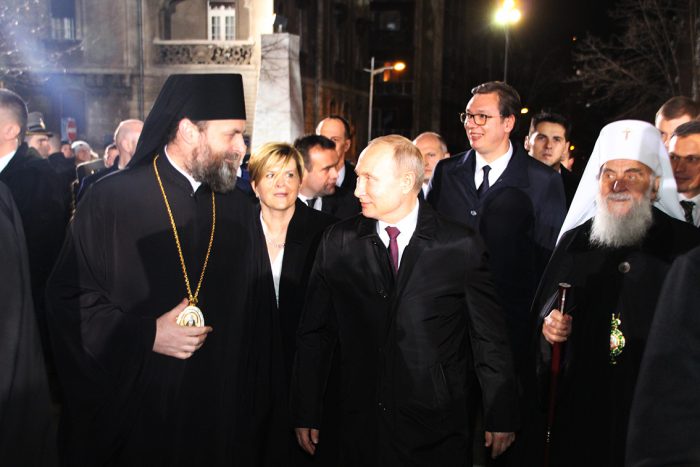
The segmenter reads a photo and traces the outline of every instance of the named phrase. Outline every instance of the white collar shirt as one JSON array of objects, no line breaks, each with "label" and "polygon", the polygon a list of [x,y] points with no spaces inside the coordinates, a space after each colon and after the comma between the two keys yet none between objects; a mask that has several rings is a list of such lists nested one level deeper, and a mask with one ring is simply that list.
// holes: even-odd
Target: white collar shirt
[{"label": "white collar shirt", "polygon": [[488,176],[489,178],[489,187],[491,187],[501,176],[507,167],[513,155],[513,147],[511,142],[509,140],[509,147],[506,153],[489,163],[477,152],[475,152],[476,158],[476,163],[474,177],[475,187],[479,188],[483,181],[483,168],[485,165],[489,165],[491,169]]},{"label": "white collar shirt", "polygon": [[[322,197],[318,196],[317,196],[314,203],[311,207],[316,210],[321,211],[323,200],[322,202]],[[312,199],[311,197],[307,197],[300,192],[298,194],[298,198],[308,206],[308,200]]]},{"label": "white collar shirt", "polygon": [[0,158],[0,173],[4,170],[14,156],[16,152],[16,149],[5,155],[1,157]]},{"label": "white collar shirt", "polygon": [[[398,228],[400,234],[396,237],[399,253],[399,264],[400,266],[404,249],[408,244],[415,231],[417,224],[419,205],[418,200],[416,196],[414,208],[403,218],[395,224],[393,224],[394,227]],[[387,249],[391,240],[385,228],[392,225],[380,220],[378,220],[376,225],[377,233]]]},{"label": "white collar shirt", "polygon": [[336,182],[336,186],[339,187],[341,186],[345,178],[346,168],[344,163],[338,171],[338,176]]},{"label": "white collar shirt", "polygon": [[687,198],[683,195],[679,193],[679,201],[689,201],[695,203],[692,210],[693,222],[694,226],[700,227],[700,194],[695,196],[691,198]]}]

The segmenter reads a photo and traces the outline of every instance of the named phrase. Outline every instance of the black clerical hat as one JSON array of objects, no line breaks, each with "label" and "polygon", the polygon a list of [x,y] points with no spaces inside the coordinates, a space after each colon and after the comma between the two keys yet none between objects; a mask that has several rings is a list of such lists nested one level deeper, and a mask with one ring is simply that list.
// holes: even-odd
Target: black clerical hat
[{"label": "black clerical hat", "polygon": [[164,84],[146,120],[134,155],[130,162],[129,166],[151,161],[153,155],[160,151],[167,142],[168,133],[175,124],[184,118],[188,118],[194,121],[207,120],[246,119],[242,77],[238,74],[185,74],[181,75],[171,75]]}]

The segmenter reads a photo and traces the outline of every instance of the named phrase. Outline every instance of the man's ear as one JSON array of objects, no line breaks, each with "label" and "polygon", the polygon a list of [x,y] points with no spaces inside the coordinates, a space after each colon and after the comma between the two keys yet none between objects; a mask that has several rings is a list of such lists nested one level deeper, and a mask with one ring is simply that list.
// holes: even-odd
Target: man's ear
[{"label": "man's ear", "polygon": [[660,185],[661,177],[657,176],[654,180],[652,184],[652,189],[650,197],[651,201],[656,201],[658,197],[658,193]]},{"label": "man's ear", "polygon": [[406,194],[412,192],[415,185],[416,177],[415,173],[408,171],[410,172],[405,172],[401,178],[401,189],[402,193]]},{"label": "man's ear", "polygon": [[530,150],[530,136],[529,134],[525,136],[524,141],[524,147],[525,151],[529,152]]},{"label": "man's ear", "polygon": [[0,135],[3,141],[19,140],[18,139],[20,131],[20,126],[14,122],[10,122],[6,124],[1,126],[0,127]]},{"label": "man's ear", "polygon": [[510,115],[506,117],[504,117],[504,122],[506,126],[506,130],[509,134],[510,133],[514,130],[515,124],[515,115]]},{"label": "man's ear", "polygon": [[199,129],[191,120],[187,118],[183,118],[178,124],[178,133],[181,139],[188,144],[194,145],[199,143]]}]

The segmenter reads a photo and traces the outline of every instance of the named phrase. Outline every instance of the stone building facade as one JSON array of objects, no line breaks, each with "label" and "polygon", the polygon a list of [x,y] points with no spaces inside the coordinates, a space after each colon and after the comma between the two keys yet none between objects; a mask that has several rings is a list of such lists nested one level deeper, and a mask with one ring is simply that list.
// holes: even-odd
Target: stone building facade
[{"label": "stone building facade", "polygon": [[77,121],[79,138],[87,140],[97,148],[104,147],[120,119],[145,117],[166,77],[174,73],[239,73],[243,75],[248,115],[248,133],[252,135],[257,86],[262,55],[261,36],[281,29],[300,36],[300,63],[302,76],[305,132],[313,131],[316,121],[327,113],[339,113],[354,121],[366,111],[367,92],[361,69],[366,57],[366,36],[362,34],[368,11],[368,0],[315,0],[311,1],[231,0],[9,0],[0,9],[0,28],[14,30],[17,41],[0,39],[0,85],[18,91],[27,101],[31,111],[41,111],[49,127],[60,134],[61,118],[71,117]]}]

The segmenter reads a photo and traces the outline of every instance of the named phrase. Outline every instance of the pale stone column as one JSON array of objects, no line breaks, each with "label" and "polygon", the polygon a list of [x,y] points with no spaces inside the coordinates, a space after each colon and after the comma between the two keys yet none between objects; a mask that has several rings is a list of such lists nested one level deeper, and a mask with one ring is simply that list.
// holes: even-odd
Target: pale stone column
[{"label": "pale stone column", "polygon": [[299,63],[299,36],[286,33],[261,35],[261,59],[255,108],[253,132],[251,146],[253,150],[268,142],[275,141],[292,143],[295,139],[303,134],[304,128],[302,97],[302,87]]}]

